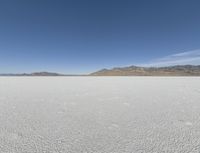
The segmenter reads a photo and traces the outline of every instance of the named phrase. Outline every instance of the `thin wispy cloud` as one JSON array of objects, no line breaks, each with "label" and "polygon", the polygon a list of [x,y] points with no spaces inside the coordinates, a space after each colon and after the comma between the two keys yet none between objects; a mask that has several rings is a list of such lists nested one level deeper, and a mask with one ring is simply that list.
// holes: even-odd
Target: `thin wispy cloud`
[{"label": "thin wispy cloud", "polygon": [[188,65],[186,64],[195,65],[200,65],[200,49],[198,49],[196,50],[188,51],[175,54],[170,55],[165,57],[156,59],[151,62],[145,64],[141,64],[141,66],[158,66],[156,67],[164,66],[181,65]]}]

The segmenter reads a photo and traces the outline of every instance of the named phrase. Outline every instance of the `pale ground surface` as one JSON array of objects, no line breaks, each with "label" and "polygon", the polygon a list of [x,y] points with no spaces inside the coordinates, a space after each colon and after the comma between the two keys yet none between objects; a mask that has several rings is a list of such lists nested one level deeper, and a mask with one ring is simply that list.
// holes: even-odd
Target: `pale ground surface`
[{"label": "pale ground surface", "polygon": [[0,153],[165,153],[200,153],[200,78],[196,77],[113,77],[0,77]]}]

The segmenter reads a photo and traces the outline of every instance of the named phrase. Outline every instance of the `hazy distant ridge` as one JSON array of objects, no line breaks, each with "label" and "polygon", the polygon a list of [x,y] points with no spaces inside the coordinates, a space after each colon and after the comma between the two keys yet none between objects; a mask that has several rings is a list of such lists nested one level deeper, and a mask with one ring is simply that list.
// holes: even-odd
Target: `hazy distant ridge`
[{"label": "hazy distant ridge", "polygon": [[103,69],[96,72],[90,74],[90,75],[95,76],[200,76],[200,65],[194,66],[196,65],[175,65],[177,66],[159,67],[140,67],[136,66],[122,67],[118,67],[111,69]]},{"label": "hazy distant ridge", "polygon": [[14,74],[15,73],[0,74],[0,76],[65,76],[62,74],[50,72],[35,72],[33,73],[22,73],[16,74],[18,73]]}]

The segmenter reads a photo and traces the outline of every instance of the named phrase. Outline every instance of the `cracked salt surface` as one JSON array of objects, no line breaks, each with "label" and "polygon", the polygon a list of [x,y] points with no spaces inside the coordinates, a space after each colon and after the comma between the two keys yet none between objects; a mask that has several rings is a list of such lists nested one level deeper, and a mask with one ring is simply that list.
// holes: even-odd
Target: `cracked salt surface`
[{"label": "cracked salt surface", "polygon": [[185,125],[190,126],[194,125],[190,122],[185,122]]},{"label": "cracked salt surface", "polygon": [[162,153],[184,153],[200,153],[200,105],[199,101],[200,97],[199,91],[200,87],[200,79],[197,77],[0,77],[0,153],[85,153]]}]

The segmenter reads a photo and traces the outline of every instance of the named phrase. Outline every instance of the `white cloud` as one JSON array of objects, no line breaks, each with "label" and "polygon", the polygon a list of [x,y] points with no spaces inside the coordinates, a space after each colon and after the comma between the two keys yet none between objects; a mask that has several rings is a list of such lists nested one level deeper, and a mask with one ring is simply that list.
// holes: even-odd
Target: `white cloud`
[{"label": "white cloud", "polygon": [[195,50],[184,52],[179,53],[170,55],[162,58],[156,59],[151,62],[145,64],[141,64],[141,66],[163,66],[180,65],[185,65],[189,64],[194,65],[200,65],[200,49],[196,50]]}]

